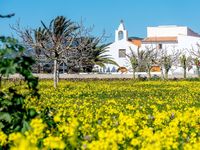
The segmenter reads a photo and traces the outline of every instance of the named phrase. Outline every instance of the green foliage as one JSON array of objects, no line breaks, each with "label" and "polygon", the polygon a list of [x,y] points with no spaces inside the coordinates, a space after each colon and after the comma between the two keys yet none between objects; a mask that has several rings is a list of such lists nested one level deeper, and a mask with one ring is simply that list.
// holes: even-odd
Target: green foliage
[{"label": "green foliage", "polygon": [[87,56],[86,61],[83,67],[84,71],[87,72],[91,72],[95,65],[97,65],[101,67],[105,67],[105,64],[112,64],[118,66],[120,66],[113,60],[112,59],[109,54],[105,54],[109,51],[107,49],[108,47],[109,46],[104,44],[100,45],[100,39],[96,38],[95,38],[91,40],[90,47],[88,50],[89,51],[88,54],[88,58]]},{"label": "green foliage", "polygon": [[187,78],[186,81],[196,81],[200,82],[200,78],[198,77],[194,78]]},{"label": "green foliage", "polygon": [[2,77],[9,77],[9,75],[17,73],[23,76],[25,82],[27,83],[29,92],[27,94],[20,94],[18,90],[14,87],[10,87],[7,89],[2,89],[2,87],[0,87],[0,130],[7,134],[12,132],[19,131],[24,132],[30,128],[29,125],[29,121],[37,115],[35,109],[31,108],[27,110],[24,106],[24,102],[27,97],[32,97],[39,98],[38,90],[37,87],[38,83],[38,79],[32,75],[31,68],[35,61],[31,58],[23,55],[24,48],[20,45],[16,39],[8,37],[0,37],[1,44],[0,51],[0,84],[2,81]]}]

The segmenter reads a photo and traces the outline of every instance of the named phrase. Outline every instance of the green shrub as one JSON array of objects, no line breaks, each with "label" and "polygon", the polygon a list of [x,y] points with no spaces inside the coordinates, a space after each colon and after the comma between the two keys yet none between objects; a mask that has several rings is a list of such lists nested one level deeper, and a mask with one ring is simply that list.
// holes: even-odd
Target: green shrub
[{"label": "green shrub", "polygon": [[[38,98],[39,96],[37,87],[38,83],[38,79],[32,75],[31,70],[31,66],[33,65],[34,61],[33,59],[23,54],[24,50],[24,48],[20,45],[16,39],[8,37],[0,37],[1,46],[0,49],[0,130],[7,134],[17,131],[19,131],[24,132],[30,128],[29,123],[29,121],[37,115],[37,114],[34,108],[27,109],[24,107],[25,99],[30,98]],[[9,75],[14,74],[18,73],[23,76],[24,80],[26,82],[28,93],[22,94],[18,91],[21,90],[14,87],[16,86],[12,86],[7,89],[2,89],[2,85],[1,85],[3,76],[4,77],[9,77]]]}]

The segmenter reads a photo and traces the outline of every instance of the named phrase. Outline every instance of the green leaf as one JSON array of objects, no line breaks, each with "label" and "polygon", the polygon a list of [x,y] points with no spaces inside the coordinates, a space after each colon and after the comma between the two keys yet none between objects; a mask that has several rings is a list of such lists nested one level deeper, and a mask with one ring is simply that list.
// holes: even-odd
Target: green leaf
[{"label": "green leaf", "polygon": [[1,121],[0,123],[0,129],[1,129],[5,127],[3,123]]},{"label": "green leaf", "polygon": [[1,101],[1,105],[4,105],[4,107],[7,106],[11,106],[13,104],[12,101],[6,99],[6,100]]},{"label": "green leaf", "polygon": [[23,133],[31,128],[28,122],[24,120],[23,121],[23,126],[21,130],[22,133],[23,131]]},{"label": "green leaf", "polygon": [[8,113],[4,112],[0,112],[0,120],[3,120],[9,123],[11,123],[12,119],[11,115]]},{"label": "green leaf", "polygon": [[37,114],[36,110],[34,108],[30,108],[32,109],[29,109],[29,116],[32,118],[36,116]]}]

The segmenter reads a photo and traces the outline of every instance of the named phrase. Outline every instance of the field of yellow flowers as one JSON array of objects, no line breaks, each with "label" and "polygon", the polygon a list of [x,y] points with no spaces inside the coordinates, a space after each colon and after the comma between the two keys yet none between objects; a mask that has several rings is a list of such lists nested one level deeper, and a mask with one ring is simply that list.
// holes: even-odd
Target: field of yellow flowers
[{"label": "field of yellow flowers", "polygon": [[174,149],[197,150],[200,146],[200,82],[194,81],[131,81],[133,80],[121,81],[61,81],[59,84],[59,88],[55,90],[52,86],[52,81],[48,81],[42,80],[39,85],[41,97],[40,100],[32,99],[26,102],[26,107],[35,107],[40,116],[30,121],[31,129],[23,133],[12,133],[8,135],[0,131],[0,146],[10,142],[11,149],[34,149],[83,149],[88,150],[92,149],[96,150],[101,149],[151,149]]}]

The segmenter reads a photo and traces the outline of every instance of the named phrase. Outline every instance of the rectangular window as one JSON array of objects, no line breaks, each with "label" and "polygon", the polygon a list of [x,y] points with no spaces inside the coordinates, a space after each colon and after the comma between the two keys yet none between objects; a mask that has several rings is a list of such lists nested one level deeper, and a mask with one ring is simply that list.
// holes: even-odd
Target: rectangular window
[{"label": "rectangular window", "polygon": [[125,58],[126,56],[126,49],[119,49],[119,58]]}]

